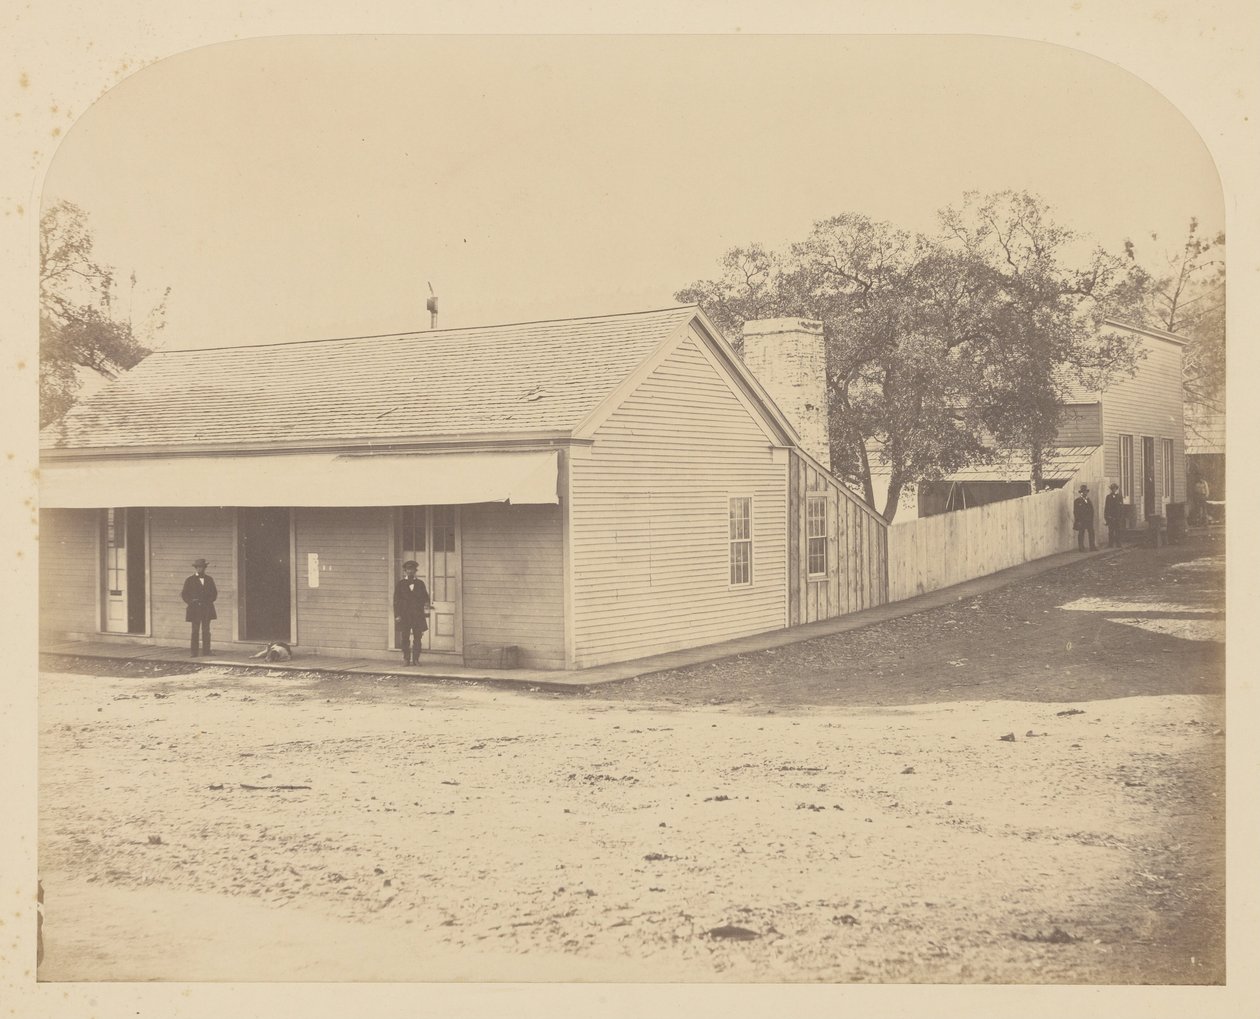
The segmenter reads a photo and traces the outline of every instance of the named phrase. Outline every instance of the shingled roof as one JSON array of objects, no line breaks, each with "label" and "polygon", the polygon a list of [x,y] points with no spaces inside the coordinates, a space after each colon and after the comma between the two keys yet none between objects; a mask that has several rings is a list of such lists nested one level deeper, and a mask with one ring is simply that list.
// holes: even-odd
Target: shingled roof
[{"label": "shingled roof", "polygon": [[291,447],[423,440],[443,436],[511,436],[515,434],[571,431],[650,355],[698,313],[693,305],[629,314],[472,328],[264,345],[158,352],[42,430],[41,447],[45,450],[164,447]]}]

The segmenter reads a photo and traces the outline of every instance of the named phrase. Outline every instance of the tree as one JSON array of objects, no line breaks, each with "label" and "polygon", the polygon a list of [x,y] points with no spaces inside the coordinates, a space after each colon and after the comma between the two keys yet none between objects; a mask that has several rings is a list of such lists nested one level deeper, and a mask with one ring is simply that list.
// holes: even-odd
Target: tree
[{"label": "tree", "polygon": [[[1126,335],[1104,327],[1104,317],[1125,314],[1139,291],[1131,264],[1096,248],[1077,263],[1070,253],[1079,238],[1058,224],[1042,201],[1023,192],[1005,192],[985,198],[967,194],[961,207],[942,211],[940,237],[917,236],[852,212],[817,221],[808,237],[779,255],[754,244],[727,252],[717,279],[699,281],[675,294],[678,300],[698,302],[721,329],[737,337],[747,319],[799,315],[822,320],[827,353],[832,472],[862,492],[868,504],[893,521],[904,486],[942,477],[1001,449],[1028,450],[1033,464],[1033,485],[1041,488],[1043,451],[1053,440],[1073,384],[1099,389],[1117,373],[1134,370],[1136,351]],[[876,505],[872,472],[889,475],[888,495],[883,508]]]},{"label": "tree", "polygon": [[163,325],[169,287],[138,329],[133,323],[131,311],[137,280],[134,271],[130,277],[131,299],[126,319],[115,316],[115,270],[96,261],[87,213],[72,202],[58,201],[42,212],[40,226],[40,427],[60,418],[75,403],[86,378],[94,374],[110,380],[151,353],[150,343]]},{"label": "tree", "polygon": [[970,323],[974,373],[970,383],[976,414],[999,448],[1028,452],[1033,490],[1042,489],[1044,451],[1053,443],[1073,389],[1102,390],[1118,375],[1134,373],[1140,353],[1130,336],[1106,325],[1107,318],[1136,319],[1143,286],[1142,273],[1128,260],[1096,246],[1079,255],[1083,238],[1055,221],[1050,208],[1038,197],[1022,191],[1006,191],[983,197],[970,192],[959,207],[946,208],[940,215],[944,244],[967,259],[973,270],[987,276],[985,305]]},{"label": "tree", "polygon": [[960,300],[959,287],[950,280],[946,259],[922,239],[860,214],[848,213],[817,222],[806,239],[778,255],[756,244],[726,252],[718,279],[699,281],[675,294],[678,300],[698,302],[721,329],[737,338],[748,319],[802,315],[822,321],[826,348],[832,471],[862,492],[868,504],[877,509],[872,478],[872,455],[891,475],[883,516],[892,521],[905,484],[957,469],[978,452],[975,437],[957,410],[960,401],[957,344],[939,328]]},{"label": "tree", "polygon": [[[1225,236],[1223,231],[1209,237],[1202,234],[1197,219],[1191,218],[1184,242],[1174,252],[1165,252],[1158,270],[1146,272],[1142,322],[1182,336],[1189,341],[1184,354],[1183,391],[1187,402],[1218,413],[1224,410],[1226,347],[1225,309],[1226,275],[1224,254]],[[1129,256],[1136,261],[1139,253],[1135,244],[1129,240],[1125,245]],[[1149,239],[1158,245],[1159,236],[1153,232]]]}]

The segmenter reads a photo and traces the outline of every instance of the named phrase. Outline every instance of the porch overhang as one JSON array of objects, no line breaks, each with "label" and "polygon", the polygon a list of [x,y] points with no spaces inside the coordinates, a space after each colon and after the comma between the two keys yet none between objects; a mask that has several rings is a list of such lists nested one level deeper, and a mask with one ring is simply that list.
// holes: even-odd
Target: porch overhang
[{"label": "porch overhang", "polygon": [[416,505],[457,505],[481,503],[558,504],[558,453],[557,449],[518,451],[482,450],[436,453],[219,455],[65,460],[45,460],[40,469],[40,505],[47,508],[242,506],[345,507]]},{"label": "porch overhang", "polygon": [[[1033,468],[1028,456],[1013,456],[999,463],[977,463],[944,476],[941,480],[945,482],[1029,482]],[[1049,447],[1043,452],[1042,479],[1048,482],[1060,481],[1065,482],[1072,479],[1098,447],[1094,445],[1073,447]]]}]

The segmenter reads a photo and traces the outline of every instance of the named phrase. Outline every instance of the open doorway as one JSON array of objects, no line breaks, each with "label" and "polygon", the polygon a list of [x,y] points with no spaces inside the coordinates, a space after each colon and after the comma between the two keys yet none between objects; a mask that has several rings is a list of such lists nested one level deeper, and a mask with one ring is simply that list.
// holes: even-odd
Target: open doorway
[{"label": "open doorway", "polygon": [[106,632],[140,634],[147,633],[147,535],[145,510],[141,508],[110,508],[103,512],[101,543],[104,559],[102,576],[104,581],[103,608],[103,628]]},{"label": "open doorway", "polygon": [[291,641],[291,514],[288,508],[263,507],[238,509],[239,579],[241,614],[240,638],[244,640],[261,641]]}]

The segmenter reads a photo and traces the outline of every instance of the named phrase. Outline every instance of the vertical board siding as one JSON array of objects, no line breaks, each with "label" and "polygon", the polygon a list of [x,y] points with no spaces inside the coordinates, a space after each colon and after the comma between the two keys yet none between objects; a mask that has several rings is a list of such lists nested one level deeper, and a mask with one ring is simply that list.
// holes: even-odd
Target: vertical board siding
[{"label": "vertical board siding", "polygon": [[[788,510],[788,626],[795,626],[802,622],[802,602],[807,567],[802,562],[805,525],[801,514]],[[803,498],[803,480],[789,462],[788,484],[790,489],[789,506],[798,506]]]},{"label": "vertical board siding", "polygon": [[219,595],[216,604],[217,619],[212,626],[212,642],[224,643],[234,639],[237,593],[235,570],[235,509],[223,507],[176,508],[160,506],[149,511],[151,586],[153,637],[158,640],[185,642],[189,635],[189,625],[185,620],[185,607],[180,596],[183,582],[192,572],[191,561],[198,556],[209,560],[207,572],[214,578]]},{"label": "vertical board siding", "polygon": [[[1062,488],[892,525],[888,532],[888,599],[894,601],[919,595],[1076,547],[1072,507],[1078,485],[1085,483],[1096,496],[1102,486],[1103,450],[1099,447],[1083,465],[1074,478]],[[1100,504],[1096,501],[1096,535],[1104,536]]]},{"label": "vertical board siding", "polygon": [[[790,560],[790,615],[793,625],[835,617],[883,604],[887,601],[886,526],[882,518],[810,458],[795,450],[789,456],[791,502],[789,510],[795,555]],[[810,578],[808,574],[808,499],[811,494],[827,496],[828,530],[827,534],[828,572],[826,578]]]},{"label": "vertical board siding", "polygon": [[97,576],[98,538],[101,511],[92,509],[46,509],[39,512],[39,536],[40,630],[51,635],[62,633],[94,633],[101,629],[97,598],[85,579]]},{"label": "vertical board siding", "polygon": [[1118,479],[1120,472],[1119,435],[1128,434],[1134,436],[1133,474],[1133,501],[1135,505],[1135,523],[1143,522],[1141,463],[1143,435],[1154,438],[1156,463],[1155,477],[1157,513],[1162,500],[1163,467],[1160,455],[1160,439],[1173,439],[1173,502],[1184,502],[1186,498],[1185,460],[1185,431],[1182,395],[1183,363],[1182,348],[1169,341],[1140,337],[1146,356],[1139,364],[1136,377],[1118,380],[1103,393],[1103,416],[1105,461],[1103,474],[1110,479]]},{"label": "vertical board siding", "polygon": [[517,646],[519,666],[527,668],[563,668],[565,664],[565,620],[561,506],[484,504],[464,507],[461,512],[463,640],[466,647],[474,642]]},{"label": "vertical board siding", "polygon": [[[578,667],[622,660],[783,627],[787,621],[788,502],[786,461],[741,401],[726,376],[711,363],[694,334],[688,335],[597,429],[589,454],[573,457],[571,481],[574,644]],[[753,557],[751,587],[732,587],[729,582],[728,499],[733,496],[752,497]]]},{"label": "vertical board siding", "polygon": [[[297,632],[293,635],[296,643],[306,648],[358,649],[382,651],[393,647],[392,610],[393,568],[389,558],[393,510],[386,507],[354,508],[302,508],[294,510]],[[308,577],[308,554],[318,554],[319,587],[310,587]]]}]

